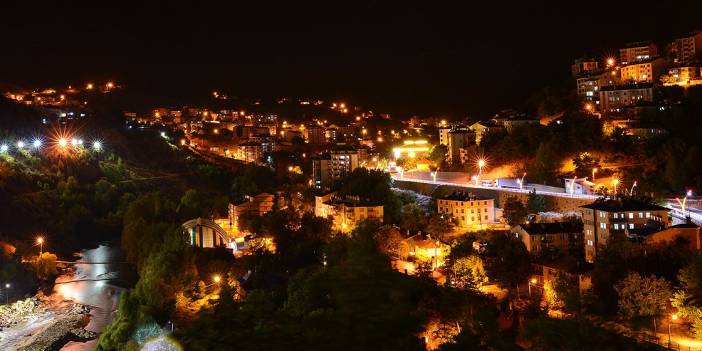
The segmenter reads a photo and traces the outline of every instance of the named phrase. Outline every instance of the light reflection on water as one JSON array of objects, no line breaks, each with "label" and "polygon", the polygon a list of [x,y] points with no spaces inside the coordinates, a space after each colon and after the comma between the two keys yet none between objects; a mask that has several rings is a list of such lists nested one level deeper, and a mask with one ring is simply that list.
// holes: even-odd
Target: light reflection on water
[{"label": "light reflection on water", "polygon": [[[119,295],[123,288],[113,285],[110,280],[82,281],[73,281],[83,279],[121,279],[123,265],[119,262],[124,260],[119,255],[118,250],[108,246],[102,245],[97,248],[83,251],[77,261],[98,263],[117,262],[109,264],[78,264],[74,266],[75,271],[71,274],[64,275],[57,278],[52,297],[58,301],[67,300],[93,307],[91,311],[91,320],[85,329],[96,332],[102,331],[113,318],[113,312],[117,307]],[[85,350],[93,350],[96,346],[95,341],[84,343],[78,343],[72,342],[66,345],[62,350],[80,351]]]}]

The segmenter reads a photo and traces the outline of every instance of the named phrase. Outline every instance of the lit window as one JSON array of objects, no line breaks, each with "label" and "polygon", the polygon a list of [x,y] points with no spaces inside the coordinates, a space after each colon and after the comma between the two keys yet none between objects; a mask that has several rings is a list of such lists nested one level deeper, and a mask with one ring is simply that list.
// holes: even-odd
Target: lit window
[{"label": "lit window", "polygon": [[634,229],[634,224],[633,223],[629,223],[629,229]]},{"label": "lit window", "polygon": [[632,212],[630,213],[629,214],[629,218],[632,219],[634,218],[634,213]]}]

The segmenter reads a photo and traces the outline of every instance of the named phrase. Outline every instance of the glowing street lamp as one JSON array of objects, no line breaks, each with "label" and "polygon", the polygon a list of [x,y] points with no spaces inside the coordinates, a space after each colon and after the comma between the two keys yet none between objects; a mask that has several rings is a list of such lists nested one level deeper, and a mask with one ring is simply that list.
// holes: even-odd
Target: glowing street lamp
[{"label": "glowing street lamp", "polygon": [[0,152],[4,153],[8,151],[9,150],[9,146],[7,144],[4,144],[0,145]]},{"label": "glowing street lamp", "polygon": [[11,288],[11,284],[10,283],[6,283],[4,286],[5,288],[6,304],[9,304],[9,289]]},{"label": "glowing street lamp", "polygon": [[91,83],[89,83],[86,85],[86,89],[88,90],[92,90],[94,87],[95,86]]},{"label": "glowing street lamp", "polygon": [[35,139],[32,144],[35,149],[37,149],[41,147],[42,143],[40,139]]},{"label": "glowing street lamp", "polygon": [[611,67],[615,65],[616,61],[613,57],[609,57],[608,59],[607,57],[606,63],[608,67]]},{"label": "glowing street lamp", "polygon": [[637,181],[634,181],[630,189],[629,196],[632,196],[633,195],[633,191],[635,187],[637,187],[638,184]]},{"label": "glowing street lamp", "polygon": [[36,239],[37,245],[41,246],[40,247],[39,256],[41,256],[43,252],[43,244],[44,240],[41,236]]},{"label": "glowing street lamp", "polygon": [[94,141],[92,145],[92,148],[96,151],[100,151],[102,149],[102,145],[100,141]]},{"label": "glowing street lamp", "polygon": [[612,182],[614,187],[614,193],[616,197],[617,192],[617,188],[620,182],[621,181],[617,178],[614,178]]},{"label": "glowing street lamp", "polygon": [[524,172],[521,178],[517,180],[520,187],[520,190],[523,190],[524,180],[524,179],[527,174],[528,173]]},{"label": "glowing street lamp", "polygon": [[[477,160],[477,165],[479,169],[479,172],[477,178],[479,179],[482,173],[483,169],[486,165],[486,160],[482,158]],[[476,186],[477,184],[477,179],[476,181]]]},{"label": "glowing street lamp", "polygon": [[592,169],[592,182],[595,183],[596,183],[595,179],[595,175],[598,170],[599,169],[595,167],[595,168]]},{"label": "glowing street lamp", "polygon": [[20,141],[17,142],[17,146],[19,150],[20,149],[24,148],[25,144],[24,142],[20,140]]},{"label": "glowing street lamp", "polygon": [[58,145],[63,148],[67,146],[68,142],[65,138],[60,138],[58,142]]},{"label": "glowing street lamp", "polygon": [[533,283],[535,285],[537,283],[537,279],[535,278],[533,278],[529,280],[528,289],[529,296],[531,297],[532,293],[531,292],[531,287]]},{"label": "glowing street lamp", "polygon": [[433,179],[433,182],[436,183],[437,171],[433,171],[435,172],[431,172],[431,175]]},{"label": "glowing street lamp", "polygon": [[671,329],[671,322],[678,319],[678,318],[677,314],[672,314],[669,320],[668,336],[669,336],[668,344],[668,348],[670,348],[672,344]]}]

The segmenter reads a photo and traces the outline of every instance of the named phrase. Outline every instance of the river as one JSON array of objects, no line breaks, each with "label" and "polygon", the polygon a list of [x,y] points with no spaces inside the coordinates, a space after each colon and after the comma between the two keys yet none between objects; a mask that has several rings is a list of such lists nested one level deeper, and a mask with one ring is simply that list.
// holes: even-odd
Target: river
[{"label": "river", "polygon": [[[60,276],[56,279],[52,299],[67,301],[83,304],[91,307],[90,321],[85,329],[99,333],[110,323],[118,306],[119,296],[126,284],[131,284],[135,277],[124,261],[119,249],[109,245],[101,245],[96,248],[81,251],[79,258],[76,262],[83,262],[87,264],[75,264],[73,273]],[[97,344],[97,339],[86,342],[69,342],[60,350],[71,351],[83,351],[94,350]]]}]

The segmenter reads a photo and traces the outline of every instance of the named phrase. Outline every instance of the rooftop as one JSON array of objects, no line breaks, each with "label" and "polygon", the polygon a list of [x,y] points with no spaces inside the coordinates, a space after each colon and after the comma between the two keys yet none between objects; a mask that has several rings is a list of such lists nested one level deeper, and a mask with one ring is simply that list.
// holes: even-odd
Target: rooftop
[{"label": "rooftop", "polygon": [[637,199],[625,198],[621,198],[619,199],[598,199],[592,204],[581,206],[582,208],[586,208],[609,212],[628,211],[670,211],[666,208],[652,203]]},{"label": "rooftop", "polygon": [[576,222],[554,222],[550,223],[534,223],[524,224],[520,226],[528,233],[532,235],[536,234],[540,234],[545,235],[552,234],[571,233],[582,232],[582,223]]},{"label": "rooftop", "polygon": [[488,200],[492,200],[494,199],[478,196],[472,193],[460,192],[454,192],[450,194],[438,198],[444,200],[465,201],[469,201]]}]

